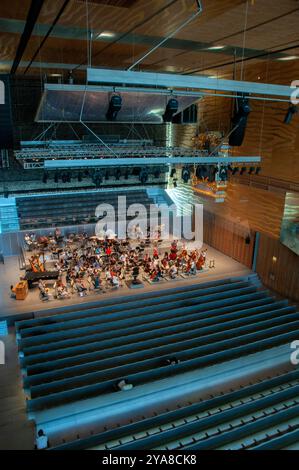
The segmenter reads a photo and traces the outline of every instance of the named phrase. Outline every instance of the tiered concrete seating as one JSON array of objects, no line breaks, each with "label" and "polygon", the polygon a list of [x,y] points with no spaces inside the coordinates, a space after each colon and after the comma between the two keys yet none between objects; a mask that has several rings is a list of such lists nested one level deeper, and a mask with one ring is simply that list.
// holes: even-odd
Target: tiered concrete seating
[{"label": "tiered concrete seating", "polygon": [[106,203],[115,207],[116,216],[118,216],[117,208],[118,202],[118,196],[126,196],[126,206],[136,203],[144,205],[148,209],[150,205],[154,203],[148,196],[145,190],[135,191],[115,191],[107,192],[97,191],[84,193],[80,192],[69,194],[61,194],[41,196],[32,196],[17,198],[17,207],[21,229],[29,229],[43,227],[50,227],[53,225],[69,225],[95,222],[95,212],[96,208],[99,204]]},{"label": "tiered concrete seating", "polygon": [[84,449],[115,450],[119,451],[145,449],[150,450],[183,450],[230,449],[234,450],[245,449],[275,449],[287,447],[299,441],[298,427],[299,423],[299,370],[291,372],[247,386],[225,394],[220,394],[199,402],[170,411],[160,413],[155,416],[119,427],[82,439],[56,446],[54,450]]},{"label": "tiered concrete seating", "polygon": [[[146,293],[108,301],[92,307],[45,317],[22,321],[16,324],[20,352],[25,356],[20,361],[25,372],[24,387],[28,396],[28,411],[37,411],[109,393],[124,393],[115,391],[115,385],[124,378],[135,387],[139,385],[230,360],[290,342],[298,336],[299,319],[295,308],[283,300],[277,300],[267,291],[248,280],[219,280],[211,283],[179,287],[163,291]],[[167,360],[174,357],[180,362],[174,365],[167,365]]]}]

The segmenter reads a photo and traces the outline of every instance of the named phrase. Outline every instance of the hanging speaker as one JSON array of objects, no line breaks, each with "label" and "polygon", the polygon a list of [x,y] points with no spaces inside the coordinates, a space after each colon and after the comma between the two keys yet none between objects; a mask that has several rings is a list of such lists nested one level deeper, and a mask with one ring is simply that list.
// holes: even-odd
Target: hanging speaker
[{"label": "hanging speaker", "polygon": [[109,107],[106,114],[106,119],[109,121],[115,121],[120,110],[121,110],[122,104],[122,99],[120,95],[112,95],[112,96],[109,103]]},{"label": "hanging speaker", "polygon": [[232,121],[232,129],[234,129],[229,138],[229,146],[241,146],[243,142],[245,135],[246,128],[248,116],[251,111],[251,109],[249,105],[249,101],[248,97],[244,96],[241,98],[237,98],[235,104],[235,110],[234,115]]},{"label": "hanging speaker", "polygon": [[0,75],[0,149],[14,149],[15,147],[13,128],[11,100],[10,83],[9,75]]}]

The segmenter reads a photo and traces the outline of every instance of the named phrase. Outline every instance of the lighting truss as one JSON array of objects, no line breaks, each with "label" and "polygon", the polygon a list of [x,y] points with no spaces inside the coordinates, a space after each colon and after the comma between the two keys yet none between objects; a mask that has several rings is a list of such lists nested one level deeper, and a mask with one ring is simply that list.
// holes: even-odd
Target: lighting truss
[{"label": "lighting truss", "polygon": [[251,99],[260,99],[289,102],[294,88],[290,86],[262,83],[212,78],[205,76],[193,74],[194,75],[185,75],[161,73],[141,72],[107,69],[87,68],[87,79],[88,83],[94,83],[122,85],[124,84],[132,86],[155,87],[158,89],[171,89],[175,94],[179,90],[183,90],[186,94],[194,91],[201,92],[205,95],[207,91],[220,92],[222,97],[222,92],[227,92],[235,94],[249,94]]}]

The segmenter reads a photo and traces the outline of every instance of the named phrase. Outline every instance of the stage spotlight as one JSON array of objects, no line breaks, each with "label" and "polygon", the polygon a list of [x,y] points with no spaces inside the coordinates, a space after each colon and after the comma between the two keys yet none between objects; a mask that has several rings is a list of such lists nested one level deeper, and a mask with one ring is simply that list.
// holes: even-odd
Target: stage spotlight
[{"label": "stage spotlight", "polygon": [[195,173],[197,178],[201,178],[202,176],[202,168],[201,166],[197,166],[196,168],[196,172]]},{"label": "stage spotlight", "polygon": [[248,174],[251,175],[255,172],[255,167],[250,167]]},{"label": "stage spotlight", "polygon": [[261,170],[261,167],[257,167],[255,173],[256,175],[260,175],[259,174]]},{"label": "stage spotlight", "polygon": [[134,167],[132,171],[132,175],[135,176],[139,176],[141,171],[141,168],[137,167]]},{"label": "stage spotlight", "polygon": [[160,168],[156,168],[155,170],[154,168],[154,178],[158,179],[160,176],[160,172],[161,174]]},{"label": "stage spotlight", "polygon": [[229,146],[241,146],[244,139],[248,116],[251,111],[251,109],[249,105],[249,101],[248,97],[244,95],[242,98],[236,98],[234,115],[232,119],[232,128],[234,131],[230,134],[229,139]]},{"label": "stage spotlight", "polygon": [[115,121],[120,110],[121,110],[122,104],[122,99],[120,95],[112,95],[112,97],[111,97],[108,110],[106,114],[106,119],[109,121]]},{"label": "stage spotlight", "polygon": [[219,170],[218,166],[213,165],[209,167],[208,175],[208,179],[210,182],[214,182],[216,178],[216,174],[217,174]]},{"label": "stage spotlight", "polygon": [[165,112],[163,116],[163,121],[166,122],[171,122],[174,115],[175,114],[177,113],[179,105],[177,99],[173,98],[171,98],[168,102],[166,107]]},{"label": "stage spotlight", "polygon": [[140,173],[139,178],[141,183],[144,184],[148,181],[148,173],[147,169],[142,169]]},{"label": "stage spotlight", "polygon": [[172,168],[170,176],[172,179],[176,173],[176,169],[174,168]]},{"label": "stage spotlight", "polygon": [[284,120],[284,124],[290,124],[292,120],[294,114],[298,113],[298,109],[296,105],[292,104],[290,104],[285,117]]},{"label": "stage spotlight", "polygon": [[221,181],[227,181],[228,171],[227,173],[227,168],[225,166],[221,166],[219,170],[219,177]]},{"label": "stage spotlight", "polygon": [[189,168],[185,167],[182,170],[182,174],[181,176],[183,181],[187,184],[191,176]]},{"label": "stage spotlight", "polygon": [[247,168],[246,167],[242,167],[240,173],[240,175],[242,175],[246,172]]},{"label": "stage spotlight", "polygon": [[232,171],[232,174],[233,176],[239,172],[239,167],[234,167]]},{"label": "stage spotlight", "polygon": [[100,171],[96,171],[93,176],[92,178],[93,182],[96,186],[96,187],[100,187],[103,181],[103,177]]}]

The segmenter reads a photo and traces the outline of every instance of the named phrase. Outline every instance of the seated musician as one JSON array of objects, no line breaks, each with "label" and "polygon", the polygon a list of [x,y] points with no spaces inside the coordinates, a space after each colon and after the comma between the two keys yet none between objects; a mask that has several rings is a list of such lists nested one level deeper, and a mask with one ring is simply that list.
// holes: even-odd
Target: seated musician
[{"label": "seated musician", "polygon": [[118,288],[120,285],[119,279],[117,275],[115,274],[117,273],[112,273],[111,283],[114,288]]},{"label": "seated musician", "polygon": [[190,266],[190,274],[192,275],[196,275],[197,271],[196,266],[196,264],[194,260],[192,260]]},{"label": "seated musician", "polygon": [[47,289],[44,281],[40,279],[38,285],[39,290],[40,292],[40,296],[42,300],[49,300],[48,289]]},{"label": "seated musician", "polygon": [[95,273],[93,281],[94,289],[99,289],[101,285],[101,281],[99,276],[100,275],[96,274]]},{"label": "seated musician", "polygon": [[12,284],[10,287],[11,294],[10,295],[11,298],[16,299],[16,290]]},{"label": "seated musician", "polygon": [[26,245],[29,251],[30,249],[31,251],[31,247],[33,243],[31,237],[30,238],[29,234],[25,234],[24,240]]},{"label": "seated musician", "polygon": [[57,242],[60,238],[61,240],[61,231],[60,229],[56,227],[54,233],[54,237],[56,241]]},{"label": "seated musician", "polygon": [[87,291],[87,288],[84,286],[83,281],[82,279],[77,279],[75,283],[75,286],[80,296],[82,295],[86,295]]},{"label": "seated musician", "polygon": [[58,281],[57,292],[57,298],[60,299],[70,298],[70,294],[69,294],[67,289],[65,285],[60,281]]},{"label": "seated musician", "polygon": [[203,267],[205,263],[204,257],[203,257],[202,253],[201,253],[196,263],[196,267],[198,271],[203,269]]},{"label": "seated musician", "polygon": [[174,264],[170,267],[169,272],[169,274],[171,278],[171,279],[175,279],[178,273],[178,270],[176,264]]}]

